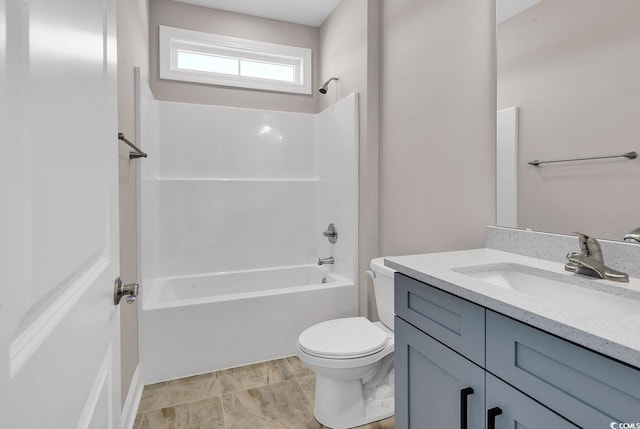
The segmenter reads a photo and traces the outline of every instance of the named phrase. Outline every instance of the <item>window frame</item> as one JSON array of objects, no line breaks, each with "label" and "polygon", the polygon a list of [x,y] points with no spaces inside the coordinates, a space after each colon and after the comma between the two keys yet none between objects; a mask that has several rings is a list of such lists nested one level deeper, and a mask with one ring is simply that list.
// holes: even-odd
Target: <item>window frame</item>
[{"label": "window frame", "polygon": [[[160,79],[165,79],[190,82],[273,91],[306,94],[312,94],[312,49],[238,38],[171,27],[160,25],[159,30],[159,67]],[[210,54],[218,56],[227,56],[244,60],[272,63],[293,66],[296,82],[292,82],[203,71],[181,69],[177,67],[178,51],[186,51],[202,54]]]}]

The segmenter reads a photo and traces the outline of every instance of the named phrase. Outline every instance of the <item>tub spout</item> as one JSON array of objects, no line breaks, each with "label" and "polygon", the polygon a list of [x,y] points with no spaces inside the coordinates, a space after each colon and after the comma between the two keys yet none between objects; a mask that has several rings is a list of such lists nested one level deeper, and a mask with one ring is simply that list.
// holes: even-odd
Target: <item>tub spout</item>
[{"label": "tub spout", "polygon": [[329,257],[325,258],[319,258],[318,261],[318,265],[333,264],[334,264],[334,258],[332,257]]}]

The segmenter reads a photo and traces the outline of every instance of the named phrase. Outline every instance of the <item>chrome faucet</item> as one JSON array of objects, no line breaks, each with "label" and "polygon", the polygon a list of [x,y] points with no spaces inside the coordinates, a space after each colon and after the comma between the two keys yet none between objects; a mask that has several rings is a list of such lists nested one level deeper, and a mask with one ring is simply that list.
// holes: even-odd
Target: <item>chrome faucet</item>
[{"label": "chrome faucet", "polygon": [[580,253],[574,252],[567,254],[568,261],[565,265],[565,270],[579,274],[586,275],[603,279],[621,282],[629,282],[629,278],[627,274],[611,269],[604,264],[603,256],[599,242],[594,238],[582,233],[574,232],[578,237],[581,251]]},{"label": "chrome faucet", "polygon": [[318,265],[333,264],[334,264],[334,259],[331,255],[331,257],[323,258],[319,258],[318,261]]}]

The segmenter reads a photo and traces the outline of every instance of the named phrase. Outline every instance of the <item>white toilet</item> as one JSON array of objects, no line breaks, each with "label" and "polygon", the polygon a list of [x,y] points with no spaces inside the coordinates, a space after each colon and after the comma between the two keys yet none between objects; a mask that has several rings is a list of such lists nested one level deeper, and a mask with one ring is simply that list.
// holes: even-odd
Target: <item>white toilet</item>
[{"label": "white toilet", "polygon": [[333,429],[347,429],[394,416],[394,363],[393,358],[394,342],[393,329],[394,305],[393,270],[384,266],[383,258],[377,258],[371,261],[371,269],[368,273],[374,278],[374,290],[380,322],[371,322],[363,317],[336,319],[314,325],[300,334],[298,341],[298,356],[316,375],[316,384],[314,410],[315,417],[323,425]]}]

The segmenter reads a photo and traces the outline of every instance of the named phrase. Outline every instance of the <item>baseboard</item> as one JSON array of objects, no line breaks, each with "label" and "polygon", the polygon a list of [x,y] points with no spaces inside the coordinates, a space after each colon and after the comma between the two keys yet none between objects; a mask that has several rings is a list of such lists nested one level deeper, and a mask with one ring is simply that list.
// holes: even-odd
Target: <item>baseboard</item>
[{"label": "baseboard", "polygon": [[123,407],[121,419],[122,424],[121,429],[133,429],[144,386],[144,385],[140,376],[140,365],[138,365],[133,375],[130,385],[126,400]]}]

